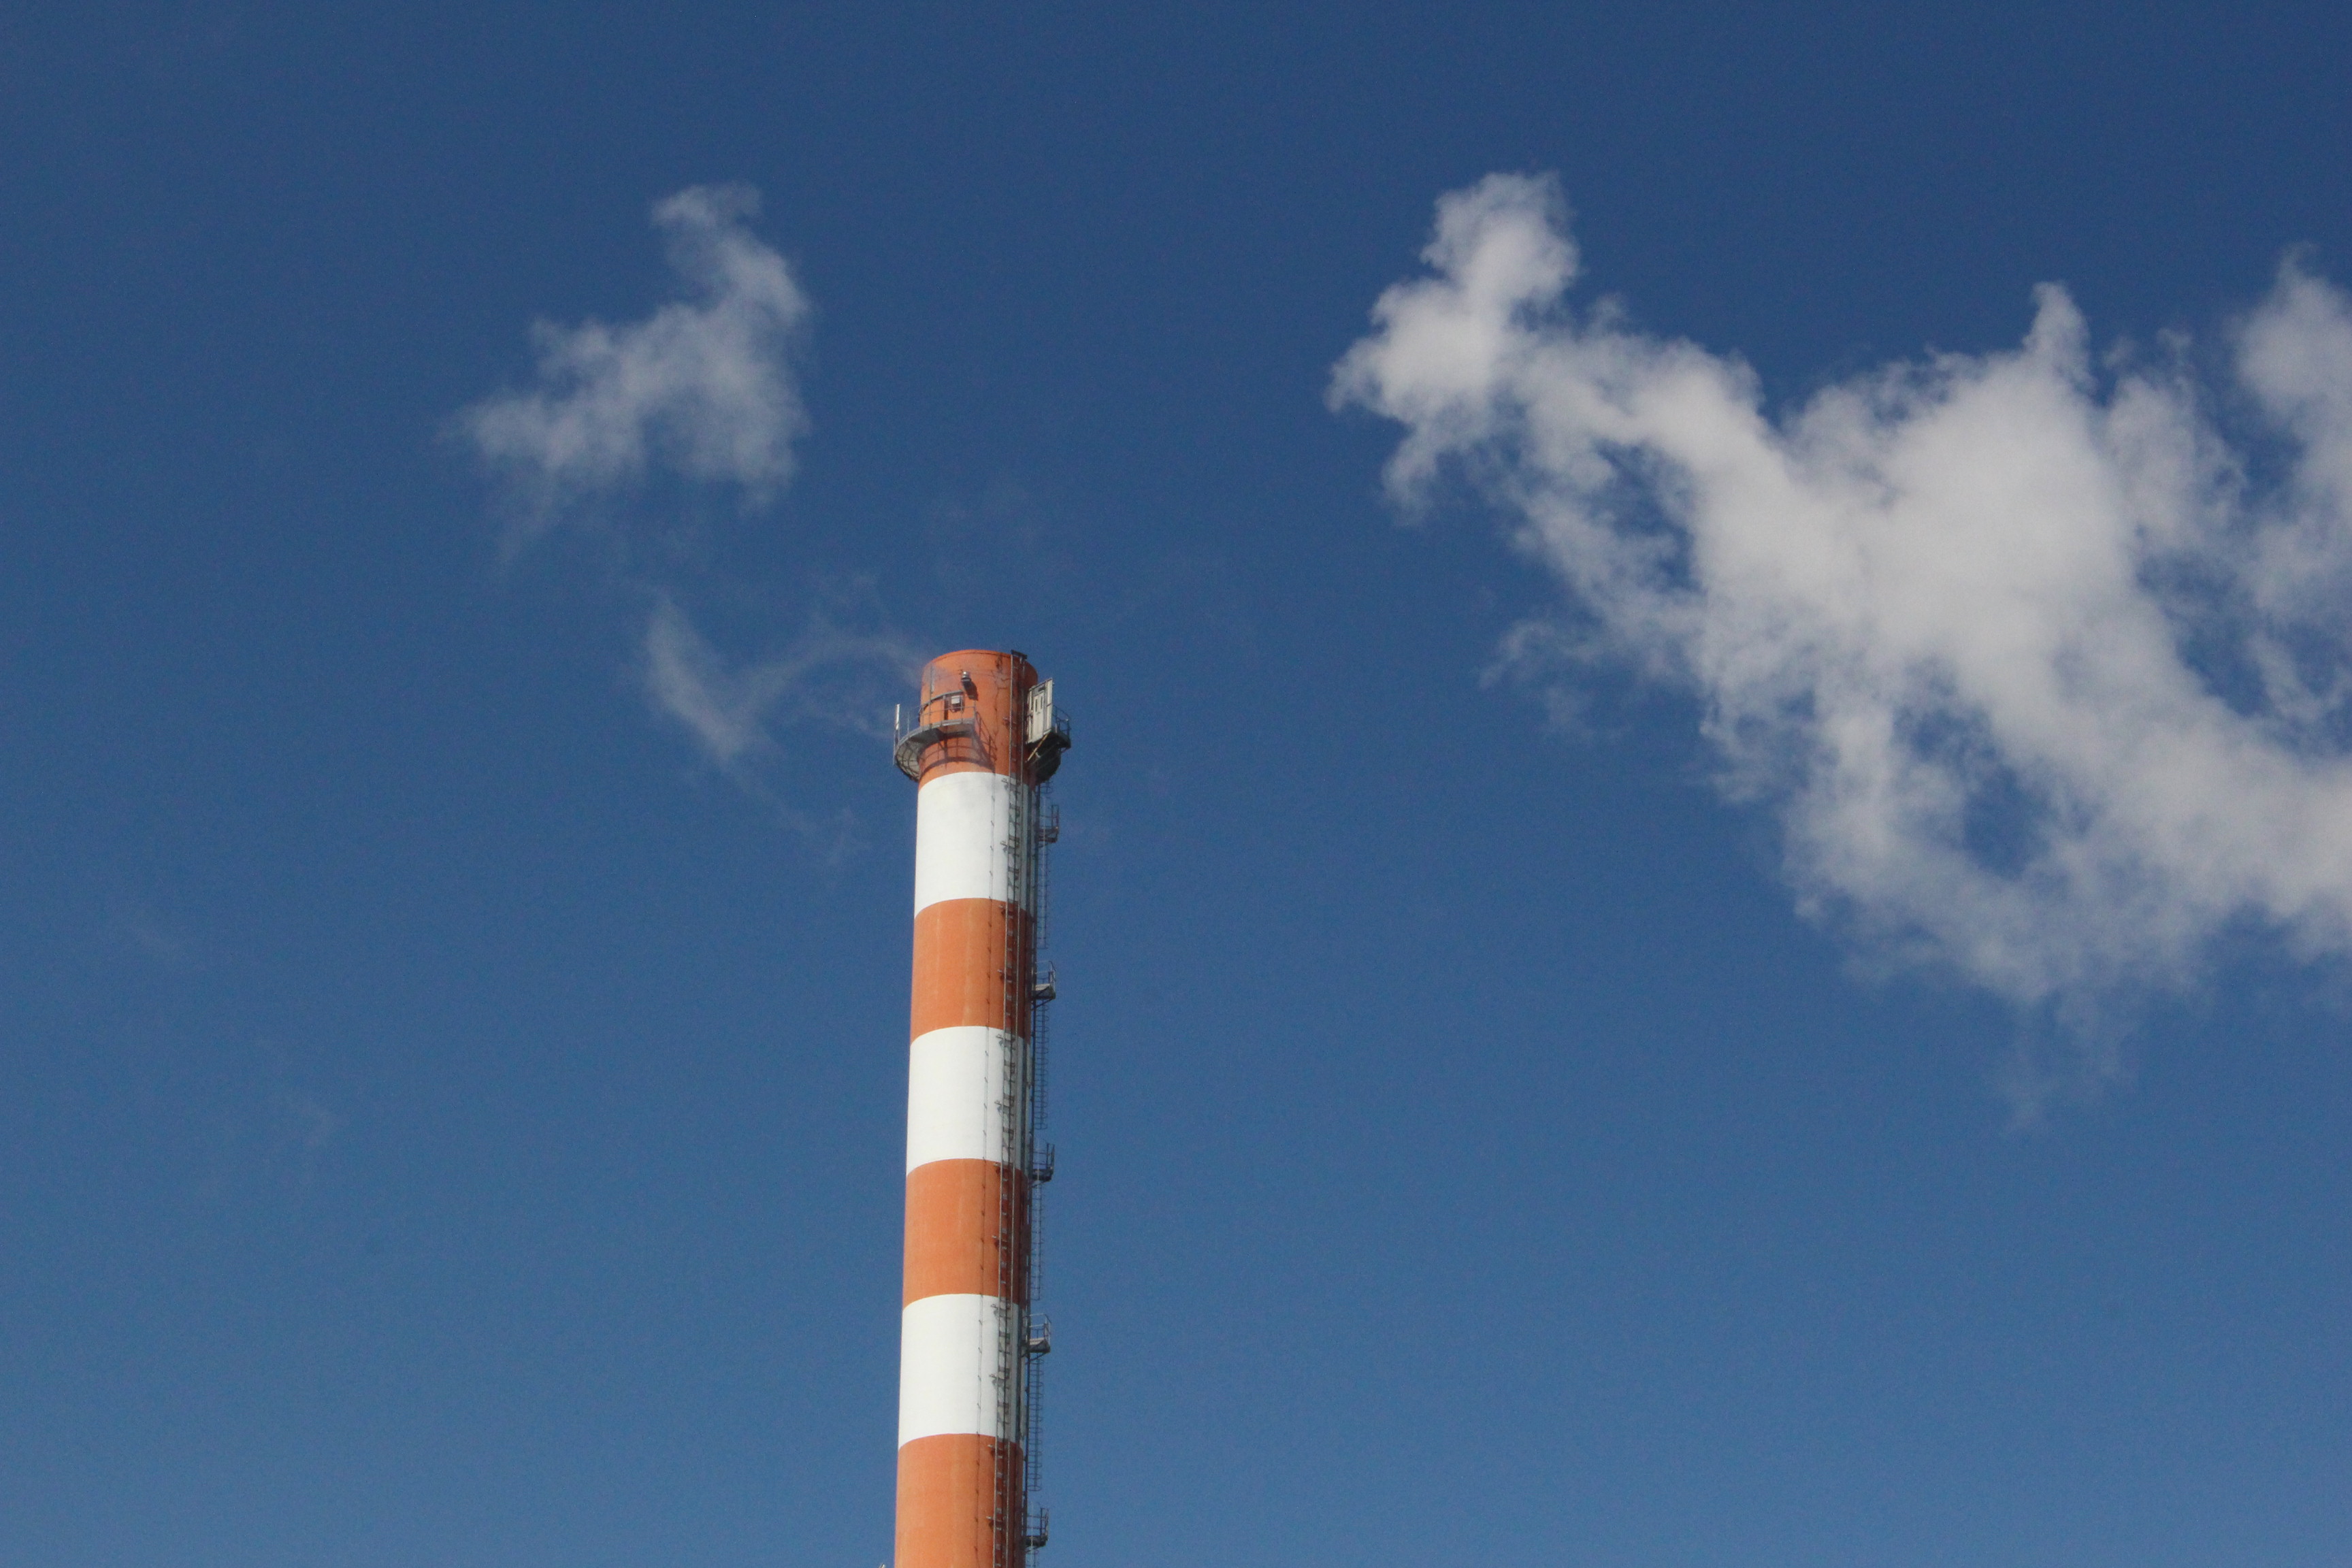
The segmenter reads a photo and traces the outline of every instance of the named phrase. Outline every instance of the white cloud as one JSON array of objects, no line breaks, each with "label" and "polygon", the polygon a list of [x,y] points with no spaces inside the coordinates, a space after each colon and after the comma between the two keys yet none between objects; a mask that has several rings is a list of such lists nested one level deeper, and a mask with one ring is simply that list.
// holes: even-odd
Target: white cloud
[{"label": "white cloud", "polygon": [[[570,506],[601,493],[628,489],[656,472],[740,489],[749,505],[771,500],[793,476],[793,446],[807,426],[793,365],[811,308],[782,258],[749,232],[760,198],[746,185],[689,187],[651,209],[683,295],[632,323],[535,324],[536,384],[486,399],[457,415],[453,427],[528,502],[527,530],[547,527]],[[916,662],[894,637],[840,633],[821,615],[786,655],[734,667],[698,630],[672,590],[638,582],[655,599],[641,643],[643,689],[656,712],[682,727],[712,762],[756,791],[746,764],[774,747],[777,729],[808,720],[872,731]]]},{"label": "white cloud", "polygon": [[873,728],[891,692],[905,689],[919,660],[894,637],[843,633],[820,618],[786,654],[732,668],[672,598],[665,595],[657,599],[645,633],[643,670],[646,694],[656,711],[686,728],[712,763],[727,769],[772,746],[772,725],[810,720],[855,730]]},{"label": "white cloud", "polygon": [[633,485],[658,465],[691,480],[732,483],[755,505],[775,494],[793,476],[793,445],[807,426],[791,361],[810,306],[782,258],[752,236],[745,225],[760,207],[757,194],[745,185],[690,187],[658,203],[651,214],[685,293],[641,321],[613,325],[591,320],[572,328],[541,321],[531,329],[538,359],[535,386],[490,397],[458,415],[457,428],[485,459],[516,484],[542,524],[564,503],[592,493]]},{"label": "white cloud", "polygon": [[1579,261],[1550,182],[1499,175],[1442,200],[1426,276],[1390,289],[1336,374],[1331,396],[1403,424],[1387,483],[1409,505],[1451,470],[1512,518],[1519,544],[1558,574],[1570,599],[1561,619],[1514,635],[1517,658],[1613,657],[1695,694],[1728,794],[1776,812],[1801,904],[1860,936],[1870,952],[1947,966],[2021,1005],[2076,1005],[2183,977],[2221,930],[2242,922],[2284,933],[2307,957],[2352,950],[2352,775],[2346,637],[2352,589],[2352,304],[2293,263],[2234,334],[2231,395],[2262,426],[2232,443],[2182,363],[2096,367],[2083,318],[2063,289],[2045,285],[2020,349],[1892,364],[1769,415],[1751,371],[1736,359],[1633,330],[1609,303],[1579,312],[1564,301]]}]

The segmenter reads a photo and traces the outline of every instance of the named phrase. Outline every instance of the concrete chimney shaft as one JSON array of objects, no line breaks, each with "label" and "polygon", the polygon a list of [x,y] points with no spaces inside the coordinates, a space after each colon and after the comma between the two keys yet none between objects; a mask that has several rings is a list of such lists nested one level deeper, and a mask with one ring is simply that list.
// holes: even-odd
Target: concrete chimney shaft
[{"label": "concrete chimney shaft", "polygon": [[1040,695],[1035,669],[1016,653],[964,651],[943,655],[925,667],[914,725],[898,739],[898,764],[918,781],[896,1568],[1022,1568],[1033,1542],[1025,1491],[1031,1197],[1033,1050],[1039,852],[1037,784],[1059,759],[1047,686]]}]

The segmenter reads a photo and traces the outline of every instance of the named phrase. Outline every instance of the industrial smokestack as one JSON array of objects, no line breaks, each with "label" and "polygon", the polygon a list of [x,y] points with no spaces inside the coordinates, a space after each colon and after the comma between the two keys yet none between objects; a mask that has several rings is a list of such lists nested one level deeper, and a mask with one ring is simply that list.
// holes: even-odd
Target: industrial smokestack
[{"label": "industrial smokestack", "polygon": [[965,651],[943,655],[926,666],[912,724],[900,726],[895,755],[900,769],[919,783],[895,1568],[1022,1568],[1045,1538],[1043,1517],[1029,1513],[1034,1397],[1034,1358],[1047,1347],[1032,1324],[1034,1184],[1051,1176],[1036,1150],[1040,1082],[1034,1017],[1052,987],[1038,975],[1044,846],[1056,832],[1040,815],[1038,788],[1057,767],[1069,736],[1054,710],[1052,688],[1018,652]]}]

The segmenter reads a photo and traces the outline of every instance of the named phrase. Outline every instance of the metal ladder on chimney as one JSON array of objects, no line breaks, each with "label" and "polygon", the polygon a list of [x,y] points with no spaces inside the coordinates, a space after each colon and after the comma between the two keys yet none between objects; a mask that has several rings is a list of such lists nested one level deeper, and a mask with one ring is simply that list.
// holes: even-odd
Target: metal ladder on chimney
[{"label": "metal ladder on chimney", "polygon": [[1053,971],[1045,967],[1044,980],[1037,979],[1048,941],[1051,889],[1046,847],[1059,839],[1059,809],[1047,810],[1042,804],[1042,785],[1029,791],[1031,924],[1029,973],[1028,1092],[1023,1165],[1026,1189],[1026,1233],[1027,1289],[1024,1311],[1022,1449],[1024,1460],[1023,1545],[1026,1555],[1047,1544],[1050,1521],[1045,1510],[1029,1508],[1039,1486],[1043,1393],[1040,1359],[1051,1351],[1051,1322],[1037,1314],[1042,1268],[1040,1188],[1054,1178],[1054,1150],[1047,1144],[1040,1154],[1038,1139],[1046,1123],[1050,1003],[1055,995]]},{"label": "metal ladder on chimney", "polygon": [[1000,964],[1004,1060],[1000,1080],[996,1296],[1004,1305],[998,1335],[993,1379],[999,1439],[992,1453],[991,1529],[996,1558],[991,1568],[1025,1568],[1028,1552],[1025,1499],[1026,1399],[1022,1386],[1027,1338],[1026,1183],[1028,1162],[1029,1057],[1026,1026],[1033,1011],[1034,960],[1024,930],[1030,923],[1034,792],[1027,784],[1018,733],[1009,724],[1003,739],[1012,765],[1009,816],[1003,826],[1005,920]]}]

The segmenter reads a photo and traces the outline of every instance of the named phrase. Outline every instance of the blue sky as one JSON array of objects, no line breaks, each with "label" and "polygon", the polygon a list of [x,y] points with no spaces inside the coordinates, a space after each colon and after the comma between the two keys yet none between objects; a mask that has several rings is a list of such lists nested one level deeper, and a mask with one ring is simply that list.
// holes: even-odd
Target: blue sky
[{"label": "blue sky", "polygon": [[889,1552],[912,796],[879,738],[908,660],[961,646],[1019,647],[1055,679],[1077,734],[1058,797],[1046,1458],[1052,1564],[2330,1565],[2352,1539],[2347,1010],[2343,579],[2352,550],[2351,23],[2322,7],[1278,8],[239,5],[15,5],[0,18],[0,1564],[526,1568],[883,1563]]}]

